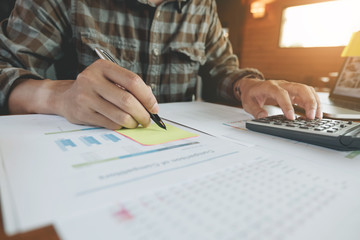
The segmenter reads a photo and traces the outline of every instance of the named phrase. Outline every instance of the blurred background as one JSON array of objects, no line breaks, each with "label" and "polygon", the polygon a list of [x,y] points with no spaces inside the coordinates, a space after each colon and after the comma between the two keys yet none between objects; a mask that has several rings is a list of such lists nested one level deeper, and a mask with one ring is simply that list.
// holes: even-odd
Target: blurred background
[{"label": "blurred background", "polygon": [[352,33],[360,30],[360,15],[356,12],[360,7],[360,1],[355,0],[255,0],[217,0],[219,16],[233,46],[234,52],[238,55],[241,67],[255,67],[262,71],[268,79],[281,79],[308,84],[313,86],[320,90],[328,90],[333,83],[345,59],[341,57],[341,53],[351,37]]}]

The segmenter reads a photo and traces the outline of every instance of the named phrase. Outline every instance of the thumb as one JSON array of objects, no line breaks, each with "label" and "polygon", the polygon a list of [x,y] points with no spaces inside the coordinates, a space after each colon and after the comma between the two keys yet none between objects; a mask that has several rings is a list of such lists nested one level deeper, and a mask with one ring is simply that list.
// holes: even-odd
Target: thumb
[{"label": "thumb", "polygon": [[258,103],[254,103],[245,107],[244,105],[244,110],[252,115],[257,119],[266,117],[268,116],[268,112],[257,104]]}]

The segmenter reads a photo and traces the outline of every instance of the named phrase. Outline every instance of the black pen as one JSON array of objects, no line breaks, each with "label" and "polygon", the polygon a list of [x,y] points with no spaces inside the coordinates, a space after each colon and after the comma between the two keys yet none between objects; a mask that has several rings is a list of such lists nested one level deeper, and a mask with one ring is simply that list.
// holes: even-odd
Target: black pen
[{"label": "black pen", "polygon": [[[95,47],[94,50],[101,59],[108,60],[114,63],[119,64],[115,61],[116,60],[112,58],[110,54],[108,54],[105,50],[98,48]],[[148,111],[152,120],[161,128],[165,129],[166,131],[166,126],[159,116],[157,114],[153,114]]]}]

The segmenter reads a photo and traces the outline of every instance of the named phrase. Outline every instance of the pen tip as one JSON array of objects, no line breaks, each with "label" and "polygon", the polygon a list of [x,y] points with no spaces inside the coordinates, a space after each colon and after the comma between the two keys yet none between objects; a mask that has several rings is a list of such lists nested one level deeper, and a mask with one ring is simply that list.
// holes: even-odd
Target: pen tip
[{"label": "pen tip", "polygon": [[161,127],[166,130],[167,130],[166,126],[163,121],[160,121]]}]

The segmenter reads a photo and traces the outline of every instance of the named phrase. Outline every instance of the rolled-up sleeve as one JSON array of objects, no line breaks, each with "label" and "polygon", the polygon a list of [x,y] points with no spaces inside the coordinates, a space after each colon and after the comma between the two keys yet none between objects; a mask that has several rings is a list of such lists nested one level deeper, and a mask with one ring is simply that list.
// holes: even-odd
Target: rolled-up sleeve
[{"label": "rolled-up sleeve", "polygon": [[16,3],[13,11],[9,18],[1,23],[0,36],[0,110],[2,114],[7,113],[7,102],[11,89],[18,80],[28,78],[40,80],[44,78],[48,69],[57,59],[61,58],[62,54],[61,48],[64,37],[72,31],[68,22],[68,16],[66,16],[66,1],[62,1],[50,0],[46,1],[40,0],[19,0]]},{"label": "rolled-up sleeve", "polygon": [[256,69],[252,68],[239,68],[239,62],[237,57],[233,52],[229,39],[224,35],[220,21],[217,14],[216,2],[212,0],[212,4],[209,15],[214,16],[211,20],[207,37],[206,46],[206,64],[202,67],[200,72],[203,82],[203,97],[205,100],[212,101],[218,99],[228,101],[236,101],[233,92],[233,83],[237,80],[247,76],[252,75],[262,79],[264,78],[262,73]]}]

